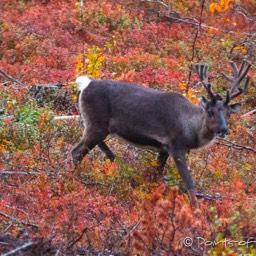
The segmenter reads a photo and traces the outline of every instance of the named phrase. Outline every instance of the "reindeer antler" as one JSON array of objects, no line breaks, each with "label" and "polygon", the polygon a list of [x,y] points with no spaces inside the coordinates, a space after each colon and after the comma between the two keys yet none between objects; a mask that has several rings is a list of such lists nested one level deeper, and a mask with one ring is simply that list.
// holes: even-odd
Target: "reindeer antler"
[{"label": "reindeer antler", "polygon": [[208,69],[208,65],[206,64],[198,64],[198,63],[193,66],[193,67],[195,71],[199,77],[201,81],[201,82],[205,88],[209,95],[212,101],[214,102],[218,99],[220,99],[220,97],[219,95],[215,95],[212,89],[212,85],[208,82],[208,72],[207,74]]},{"label": "reindeer antler", "polygon": [[[227,75],[223,72],[221,73],[224,78],[232,83],[231,88],[228,90],[227,91],[225,104],[227,104],[233,99],[243,93],[247,88],[249,84],[250,77],[248,76],[246,77],[247,73],[248,73],[251,67],[251,64],[244,60],[239,70],[237,66],[232,60],[230,63],[233,70],[233,76],[229,76]],[[245,77],[247,78],[246,79],[245,84],[243,90],[240,86],[240,84]]]}]

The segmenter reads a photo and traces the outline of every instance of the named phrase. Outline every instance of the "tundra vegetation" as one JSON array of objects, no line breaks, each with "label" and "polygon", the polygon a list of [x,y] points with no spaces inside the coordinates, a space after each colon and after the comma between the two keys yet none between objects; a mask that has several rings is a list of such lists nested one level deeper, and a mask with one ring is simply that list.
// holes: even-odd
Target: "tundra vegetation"
[{"label": "tundra vegetation", "polygon": [[[28,1],[0,0],[0,7],[0,254],[6,255],[256,255],[256,234],[255,131],[256,75],[255,68],[256,46],[256,0],[178,0],[109,1],[41,0]],[[155,170],[158,165],[155,154],[148,150],[141,150],[112,136],[106,138],[107,144],[116,155],[115,162],[108,161],[97,146],[81,162],[75,169],[70,154],[72,147],[82,136],[83,128],[79,119],[58,119],[54,117],[77,115],[77,88],[74,82],[77,76],[86,75],[98,80],[107,79],[138,84],[144,87],[182,94],[197,106],[199,97],[206,96],[206,90],[191,67],[196,63],[206,63],[209,67],[209,80],[215,93],[226,97],[226,91],[230,86],[221,72],[232,76],[231,59],[240,67],[244,59],[253,65],[248,74],[251,78],[247,89],[231,103],[242,103],[241,111],[229,117],[229,137],[215,140],[211,146],[190,152],[187,160],[188,168],[198,191],[198,210],[191,207],[186,189],[173,160],[169,158],[162,174],[155,176]]]}]

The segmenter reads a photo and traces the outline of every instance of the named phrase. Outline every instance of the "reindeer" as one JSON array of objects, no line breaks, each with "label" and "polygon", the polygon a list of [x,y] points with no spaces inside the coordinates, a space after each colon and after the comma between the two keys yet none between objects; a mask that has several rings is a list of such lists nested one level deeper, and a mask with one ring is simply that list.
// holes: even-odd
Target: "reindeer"
[{"label": "reindeer", "polygon": [[[227,90],[225,99],[213,92],[212,86],[208,81],[208,65],[200,64],[194,65],[194,69],[201,81],[209,96],[209,100],[202,95],[199,106],[192,104],[187,98],[180,94],[173,92],[164,92],[118,81],[106,80],[95,80],[85,76],[81,76],[76,79],[79,89],[79,107],[84,124],[84,130],[83,135],[79,143],[72,148],[72,156],[74,164],[78,165],[82,160],[85,155],[97,145],[106,155],[112,162],[115,156],[103,140],[110,134],[115,134],[127,141],[139,146],[147,147],[159,153],[158,158],[158,171],[163,171],[165,165],[169,155],[171,155],[184,182],[192,205],[198,207],[196,199],[196,192],[195,185],[192,179],[186,163],[186,153],[192,149],[196,149],[205,146],[211,142],[216,138],[224,138],[228,133],[228,128],[227,121],[230,115],[239,111],[241,107],[241,103],[230,104],[231,100],[243,93],[249,83],[249,77],[247,74],[251,66],[248,62],[243,61],[240,70],[232,61],[233,76],[229,76],[224,73],[221,73],[225,79],[232,83],[231,89]],[[240,82],[247,76],[243,90],[240,86]]]}]

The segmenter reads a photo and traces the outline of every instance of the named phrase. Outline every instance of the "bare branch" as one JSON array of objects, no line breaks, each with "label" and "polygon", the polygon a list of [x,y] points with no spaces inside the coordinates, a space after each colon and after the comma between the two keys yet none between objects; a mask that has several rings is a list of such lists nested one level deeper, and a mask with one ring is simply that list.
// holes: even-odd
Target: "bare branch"
[{"label": "bare branch", "polygon": [[[195,50],[196,42],[200,32],[202,24],[203,10],[204,10],[205,0],[203,0],[201,6],[201,10],[199,20],[199,24],[197,24],[197,28],[194,39],[192,45],[192,54],[190,62],[191,62],[190,69],[188,77],[188,82],[186,88],[186,94],[188,94],[190,83],[192,72],[193,63],[195,55]],[[208,67],[207,68],[208,70]],[[206,71],[207,73],[207,70]]]},{"label": "bare branch", "polygon": [[196,197],[201,198],[203,198],[207,200],[214,201],[222,201],[222,198],[220,194],[218,193],[213,195],[207,194],[197,191],[196,193]]},{"label": "bare branch", "polygon": [[256,107],[254,110],[250,111],[240,117],[245,118],[249,116],[249,115],[256,114]]},{"label": "bare branch", "polygon": [[222,145],[224,146],[233,148],[239,150],[248,150],[253,152],[256,153],[256,149],[253,148],[248,146],[244,146],[233,142],[226,139],[220,139],[226,142],[228,143],[224,143],[216,141],[215,144]]},{"label": "bare branch", "polygon": [[[55,120],[65,120],[76,119],[80,119],[80,116],[78,115],[73,115],[71,116],[56,116],[52,119]],[[11,116],[6,116],[2,118],[5,120],[10,119],[12,119],[15,117]]]},{"label": "bare branch", "polygon": [[17,171],[11,171],[1,170],[0,173],[0,175],[38,175],[41,174],[37,172],[33,172]]},{"label": "bare branch", "polygon": [[71,248],[73,246],[82,239],[85,233],[87,232],[88,228],[84,228],[82,232],[75,238],[71,241],[69,243],[67,246],[67,249]]},{"label": "bare branch", "polygon": [[170,6],[159,0],[141,0],[141,2],[155,3],[159,3],[161,5],[169,11],[170,10]]},{"label": "bare branch", "polygon": [[18,223],[20,223],[24,225],[38,228],[38,225],[36,224],[27,222],[14,217],[6,214],[2,212],[0,212],[0,215],[4,217],[9,219]]},{"label": "bare branch", "polygon": [[[164,1],[156,0],[140,0],[140,2],[149,3],[158,3],[158,4],[163,6],[167,11],[168,14],[164,15],[163,14],[164,20],[171,20],[176,21],[176,22],[190,25],[207,29],[212,29],[217,31],[221,31],[225,33],[235,34],[239,34],[237,32],[225,29],[215,27],[207,25],[202,23],[200,25],[200,20],[195,19],[197,18],[181,17],[181,15],[176,10],[172,9],[170,4],[168,5],[163,2]],[[253,21],[253,18],[248,18],[249,14],[242,8],[243,13],[240,11],[237,12],[239,13],[245,17],[246,14],[246,19],[250,21]],[[243,35],[248,36],[254,36],[255,34],[256,33],[251,33],[245,32],[247,33],[242,33]],[[240,8],[242,7],[240,6],[239,6]],[[242,34],[240,33],[239,33],[240,35]],[[170,13],[171,11],[171,15]]]},{"label": "bare branch", "polygon": [[56,116],[55,115],[54,120],[60,120],[75,119],[80,119],[80,116],[78,115],[73,115],[71,116]]},{"label": "bare branch", "polygon": [[2,254],[2,256],[7,256],[17,253],[17,252],[26,248],[29,247],[34,244],[32,241],[30,241],[26,243],[21,246],[18,247],[6,253]]},{"label": "bare branch", "polygon": [[11,76],[9,75],[1,69],[0,68],[0,73],[5,77],[7,78],[13,82],[20,85],[24,88],[27,89],[28,87],[22,83]]}]

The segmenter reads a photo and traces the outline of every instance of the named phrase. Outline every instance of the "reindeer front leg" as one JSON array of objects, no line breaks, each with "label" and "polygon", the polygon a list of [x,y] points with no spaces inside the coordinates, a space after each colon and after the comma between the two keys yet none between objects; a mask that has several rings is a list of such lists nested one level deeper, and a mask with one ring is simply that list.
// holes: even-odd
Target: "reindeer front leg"
[{"label": "reindeer front leg", "polygon": [[158,165],[157,170],[159,173],[163,173],[166,162],[169,156],[169,153],[166,151],[161,151],[161,153],[160,151],[157,159]]},{"label": "reindeer front leg", "polygon": [[97,129],[97,127],[91,126],[87,128],[87,129],[84,133],[82,138],[78,144],[73,148],[71,153],[72,155],[73,161],[75,166],[81,163],[81,162],[86,154],[91,150],[99,143],[102,143],[99,145],[102,145],[103,140],[106,138],[107,134],[103,129]]},{"label": "reindeer front leg", "polygon": [[186,163],[186,153],[187,152],[183,151],[172,150],[171,155],[172,153],[173,158],[183,181],[184,181],[187,191],[188,195],[190,199],[191,205],[197,208],[198,208],[198,204],[196,198],[196,191],[194,183],[192,179]]}]

